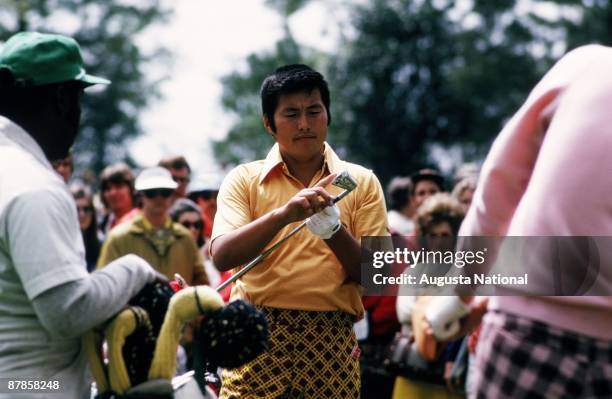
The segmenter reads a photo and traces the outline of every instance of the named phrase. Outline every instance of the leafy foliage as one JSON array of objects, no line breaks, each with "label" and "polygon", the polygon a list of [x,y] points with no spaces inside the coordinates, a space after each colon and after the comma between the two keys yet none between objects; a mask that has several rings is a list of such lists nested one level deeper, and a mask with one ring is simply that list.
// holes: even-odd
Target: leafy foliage
[{"label": "leafy foliage", "polygon": [[275,9],[282,15],[285,17],[287,17],[294,13],[305,6],[310,0],[266,0],[266,4],[271,7]]},{"label": "leafy foliage", "polygon": [[[592,42],[609,43],[612,39],[612,4],[606,0],[517,1],[513,0],[492,1],[482,0],[463,1],[439,0],[370,0],[343,4],[351,9],[351,27],[335,54],[329,54],[324,71],[332,87],[332,110],[334,121],[330,129],[330,142],[348,159],[369,166],[385,183],[394,175],[409,174],[419,167],[436,162],[432,155],[434,147],[452,149],[456,155],[455,163],[482,158],[502,126],[523,102],[532,87],[553,63],[567,51],[579,45]],[[231,133],[227,139],[216,144],[232,150],[234,162],[252,160],[255,153],[244,150],[252,148],[252,142]],[[252,68],[241,79],[254,79],[251,87],[226,92],[226,96],[245,95],[251,90],[255,93],[264,76]],[[258,103],[253,97],[250,108],[232,108],[241,118],[236,126],[259,119]],[[269,0],[268,2],[287,17],[309,1]],[[271,55],[265,58],[269,69],[287,62],[285,58]],[[248,60],[259,58],[253,54]]]},{"label": "leafy foliage", "polygon": [[103,90],[89,90],[83,98],[83,112],[80,135],[73,149],[77,166],[90,168],[96,173],[109,163],[128,159],[126,142],[142,133],[138,117],[150,101],[158,96],[157,84],[146,77],[143,67],[150,62],[165,62],[168,53],[164,49],[156,48],[144,53],[136,43],[134,38],[152,24],[165,21],[170,13],[161,7],[159,0],[144,0],[140,1],[116,0],[103,2],[91,0],[14,0],[2,3],[0,7],[0,39],[5,40],[19,30],[34,30],[59,33],[74,37],[81,46],[86,70],[90,73],[110,79],[113,83]]},{"label": "leafy foliage", "polygon": [[266,155],[274,141],[263,127],[261,116],[262,115],[259,91],[263,80],[280,65],[295,63],[317,64],[317,54],[301,48],[286,29],[285,37],[277,43],[273,52],[261,55],[252,54],[246,59],[247,67],[245,72],[233,72],[223,78],[223,86],[222,103],[225,109],[229,111],[237,117],[237,122],[230,130],[225,140],[213,141],[213,148],[216,160],[224,165],[240,163],[249,160],[261,159]]},{"label": "leafy foliage", "polygon": [[354,11],[353,25],[358,33],[334,59],[329,77],[335,86],[336,100],[347,103],[347,112],[340,115],[337,128],[347,132],[346,145],[350,154],[361,162],[373,168],[384,182],[396,174],[409,174],[419,167],[432,162],[428,150],[434,144],[449,146],[459,143],[474,156],[489,144],[504,119],[512,114],[540,73],[530,55],[515,50],[509,43],[529,42],[534,38],[514,23],[501,32],[508,37],[496,45],[491,39],[491,31],[498,28],[493,11],[502,12],[498,3],[496,10],[487,10],[483,22],[471,28],[463,28],[460,16],[457,21],[452,19],[453,3],[425,1],[419,2],[399,1],[389,2],[376,0]]}]

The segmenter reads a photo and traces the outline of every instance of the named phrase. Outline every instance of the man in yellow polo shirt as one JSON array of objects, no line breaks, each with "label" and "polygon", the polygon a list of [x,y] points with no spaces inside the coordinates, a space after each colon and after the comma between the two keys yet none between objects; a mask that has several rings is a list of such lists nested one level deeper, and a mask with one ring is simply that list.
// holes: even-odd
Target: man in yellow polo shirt
[{"label": "man in yellow polo shirt", "polygon": [[[360,237],[365,236],[379,236],[388,235],[384,198],[379,181],[370,170],[341,160],[326,142],[328,126],[331,120],[329,91],[327,83],[321,74],[304,65],[288,65],[278,69],[263,82],[261,93],[264,128],[277,141],[265,159],[237,166],[224,180],[218,196],[218,206],[212,237],[211,252],[216,266],[222,271],[240,267],[283,237],[300,222],[307,218],[314,220],[235,283],[231,299],[246,299],[264,311],[270,323],[271,338],[269,350],[239,369],[225,371],[221,398],[358,398],[360,385],[357,343],[352,328],[354,322],[364,316],[360,295]],[[333,197],[341,193],[341,189],[329,185],[337,173],[346,170],[357,180],[357,188],[334,207],[330,207]]]}]

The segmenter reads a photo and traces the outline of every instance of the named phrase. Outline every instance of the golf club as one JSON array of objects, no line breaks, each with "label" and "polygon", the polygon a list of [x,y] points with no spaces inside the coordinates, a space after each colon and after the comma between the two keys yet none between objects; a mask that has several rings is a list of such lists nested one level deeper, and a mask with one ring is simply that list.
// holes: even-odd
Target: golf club
[{"label": "golf club", "polygon": [[[292,230],[284,237],[251,261],[229,279],[217,287],[217,291],[219,292],[242,276],[264,259],[272,252],[289,238],[306,226],[307,220],[304,220],[303,222]],[[336,203],[345,197],[356,188],[357,183],[351,175],[347,171],[343,171],[333,180],[331,184],[337,187],[344,188],[343,192],[333,199],[333,203]]]}]

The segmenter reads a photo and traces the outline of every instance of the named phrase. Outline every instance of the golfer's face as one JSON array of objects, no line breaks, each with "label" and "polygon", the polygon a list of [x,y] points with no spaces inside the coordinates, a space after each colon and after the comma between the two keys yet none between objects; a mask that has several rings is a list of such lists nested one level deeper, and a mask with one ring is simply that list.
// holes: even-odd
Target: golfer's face
[{"label": "golfer's face", "polygon": [[[278,105],[274,114],[276,129],[275,137],[282,154],[299,161],[307,161],[320,156],[323,152],[323,144],[327,136],[327,125],[328,117],[319,89],[315,89],[310,92],[300,92],[280,96]],[[267,122],[265,127],[270,128]]]}]

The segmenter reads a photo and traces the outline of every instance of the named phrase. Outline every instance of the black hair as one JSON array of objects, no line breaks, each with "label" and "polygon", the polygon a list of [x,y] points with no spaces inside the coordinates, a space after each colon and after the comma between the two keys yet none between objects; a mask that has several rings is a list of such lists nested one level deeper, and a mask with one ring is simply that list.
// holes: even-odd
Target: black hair
[{"label": "black hair", "polygon": [[183,213],[188,212],[193,212],[201,214],[201,209],[196,203],[191,200],[184,198],[178,198],[172,205],[169,210],[170,217],[174,222],[178,222],[178,220]]},{"label": "black hair", "polygon": [[95,270],[96,264],[101,248],[101,243],[97,235],[98,227],[97,216],[95,207],[93,203],[93,196],[90,187],[80,183],[76,182],[70,185],[70,190],[75,200],[80,199],[84,199],[87,201],[91,214],[91,222],[85,231],[82,231],[82,234],[85,247],[85,253],[88,272],[91,272]]},{"label": "black hair", "polygon": [[159,161],[158,165],[165,168],[169,170],[172,169],[181,169],[186,168],[190,174],[191,173],[191,169],[189,164],[184,156],[179,155],[177,156],[172,156],[164,158]]},{"label": "black hair", "polygon": [[411,194],[414,196],[417,184],[421,181],[430,181],[437,185],[440,191],[444,191],[444,178],[437,170],[429,168],[424,168],[426,169],[421,169],[417,172],[411,176],[411,178],[413,185]]},{"label": "black hair", "polygon": [[[108,166],[100,173],[100,183],[101,191],[104,192],[110,187],[111,183],[120,184],[126,184],[129,188],[130,193],[132,197],[133,204],[136,204],[136,195],[134,186],[135,182],[135,178],[130,167],[123,162],[118,162]],[[101,199],[105,207],[109,208],[102,194]]]},{"label": "black hair", "polygon": [[193,201],[189,199],[185,198],[179,198],[173,203],[168,212],[173,222],[179,223],[179,219],[183,213],[190,212],[194,212],[198,214],[200,222],[202,222],[202,228],[199,235],[196,241],[197,246],[200,247],[204,244],[204,239],[201,233],[204,229],[204,221],[201,215],[201,208]]},{"label": "black hair", "polygon": [[209,200],[213,198],[216,198],[218,194],[218,190],[203,190],[199,191],[193,191],[188,194],[187,197],[190,200],[197,203],[198,199],[202,198],[204,200]]},{"label": "black hair", "polygon": [[389,209],[398,211],[408,204],[411,195],[413,191],[413,185],[412,180],[408,177],[394,177],[390,182],[387,187],[387,198],[389,206]]},{"label": "black hair", "polygon": [[276,129],[274,119],[274,113],[278,105],[279,99],[281,95],[302,92],[311,92],[317,88],[319,91],[328,116],[328,126],[331,122],[330,103],[330,94],[328,84],[325,80],[322,74],[303,64],[293,64],[280,67],[275,70],[273,74],[268,76],[264,81],[261,88],[261,101],[263,114],[267,117],[271,128],[275,133]]}]

